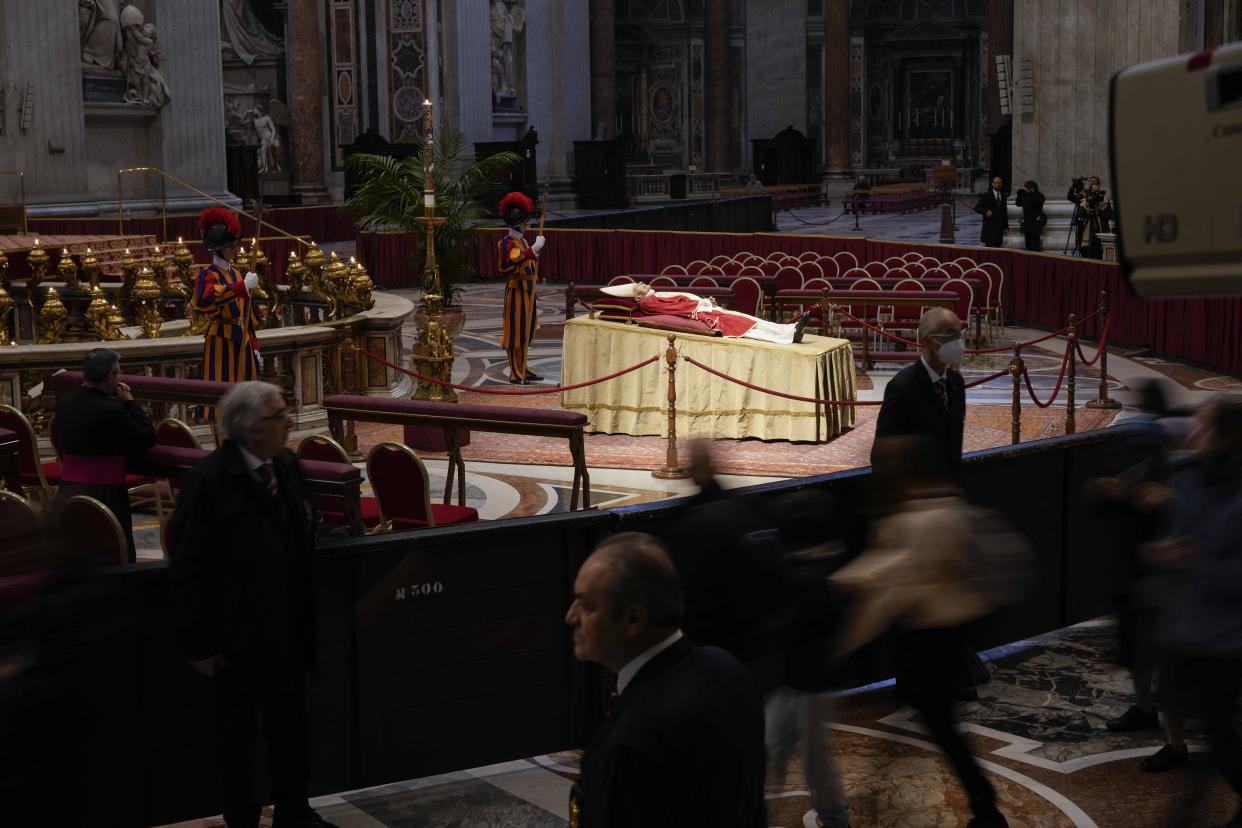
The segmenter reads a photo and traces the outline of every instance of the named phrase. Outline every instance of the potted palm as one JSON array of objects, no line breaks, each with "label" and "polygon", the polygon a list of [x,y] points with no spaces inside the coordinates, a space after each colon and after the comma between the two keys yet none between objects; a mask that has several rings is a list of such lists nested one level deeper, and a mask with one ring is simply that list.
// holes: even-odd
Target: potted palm
[{"label": "potted palm", "polygon": [[[435,193],[436,215],[445,220],[434,231],[435,253],[444,301],[440,320],[454,337],[464,324],[464,314],[457,300],[461,283],[476,274],[473,233],[476,226],[493,214],[481,199],[490,194],[496,182],[507,179],[511,169],[520,163],[519,155],[505,151],[478,161],[467,149],[467,138],[460,132],[443,129],[435,137],[432,148],[431,182]],[[414,273],[423,274],[426,255],[423,227],[416,220],[424,215],[424,187],[428,174],[424,162],[425,146],[419,154],[403,159],[371,154],[354,154],[347,160],[347,167],[361,184],[346,203],[355,213],[358,227],[369,230],[397,230],[412,234],[419,244],[409,261]]]}]

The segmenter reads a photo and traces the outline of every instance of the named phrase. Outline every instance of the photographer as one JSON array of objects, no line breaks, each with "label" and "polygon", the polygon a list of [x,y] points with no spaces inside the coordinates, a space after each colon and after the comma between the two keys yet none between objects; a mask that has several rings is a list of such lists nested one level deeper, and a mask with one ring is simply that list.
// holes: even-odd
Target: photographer
[{"label": "photographer", "polygon": [[1043,210],[1045,202],[1045,197],[1039,190],[1035,181],[1027,180],[1023,186],[1016,191],[1015,205],[1022,208],[1022,217],[1020,226],[1025,238],[1026,249],[1032,251],[1040,251],[1042,247],[1042,232],[1048,218]]},{"label": "photographer", "polygon": [[1110,222],[1113,215],[1113,207],[1097,176],[1091,176],[1085,189],[1081,193],[1077,202],[1081,223],[1078,243],[1081,256],[1097,259],[1102,259],[1102,245],[1097,234],[1110,232]]}]

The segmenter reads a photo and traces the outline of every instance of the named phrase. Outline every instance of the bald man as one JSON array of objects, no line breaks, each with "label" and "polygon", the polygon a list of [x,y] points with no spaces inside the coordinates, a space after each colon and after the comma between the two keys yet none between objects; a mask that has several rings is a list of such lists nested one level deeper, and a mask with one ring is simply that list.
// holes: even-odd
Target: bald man
[{"label": "bald man", "polygon": [[763,706],[747,671],[728,652],[712,647],[697,647],[681,634],[682,597],[676,570],[656,538],[632,531],[606,538],[579,570],[566,623],[572,628],[575,657],[601,665],[617,675],[617,695],[607,717],[583,754],[580,779],[571,794],[570,824],[594,828],[660,828],[693,825],[764,828],[767,824],[764,790],[765,759]]},{"label": "bald man", "polygon": [[918,331],[920,359],[898,372],[887,384],[876,427],[875,440],[904,435],[923,435],[933,440],[943,453],[946,473],[953,479],[957,479],[961,463],[965,410],[965,389],[962,377],[958,370],[965,351],[961,321],[953,311],[945,308],[931,308],[920,317]]}]

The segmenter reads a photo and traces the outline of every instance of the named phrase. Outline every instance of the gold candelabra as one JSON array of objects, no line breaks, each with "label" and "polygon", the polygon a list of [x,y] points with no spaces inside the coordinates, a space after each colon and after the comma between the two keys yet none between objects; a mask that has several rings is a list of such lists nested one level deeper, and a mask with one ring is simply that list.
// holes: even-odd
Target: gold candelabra
[{"label": "gold candelabra", "polygon": [[3,250],[0,250],[0,288],[3,288],[6,292],[12,287],[9,279],[9,270],[10,264],[8,259]]},{"label": "gold candelabra", "polygon": [[[424,215],[416,220],[426,228],[425,265],[423,277],[423,300],[426,311],[419,329],[412,355],[418,373],[441,382],[451,381],[454,352],[452,341],[439,319],[443,298],[438,265],[435,253],[435,229],[445,221],[436,215],[434,173],[434,128],[432,102],[426,99],[423,104],[425,143],[423,151],[424,183]],[[421,378],[413,399],[452,402],[457,402],[457,394],[452,388]]]},{"label": "gold candelabra", "polygon": [[54,288],[49,288],[46,297],[39,313],[40,325],[42,333],[38,340],[38,344],[55,344],[60,342],[62,338],[68,313],[65,306]]},{"label": "gold candelabra", "polygon": [[373,295],[374,283],[363,265],[352,256],[349,263],[353,273],[351,281],[352,287],[352,302],[362,310],[369,310],[374,304]]},{"label": "gold candelabra", "polygon": [[151,269],[144,266],[139,269],[131,291],[131,297],[134,303],[133,308],[137,323],[142,329],[147,339],[158,339],[163,319],[159,307],[161,292],[159,287],[153,278]]},{"label": "gold candelabra", "polygon": [[90,289],[91,300],[86,311],[86,320],[91,329],[104,341],[113,341],[129,338],[120,332],[119,327],[112,324],[112,308],[101,290],[97,286]]},{"label": "gold candelabra", "polygon": [[100,263],[90,247],[87,247],[82,259],[81,270],[83,275],[86,279],[91,292],[99,289],[99,285],[101,270]]},{"label": "gold candelabra", "polygon": [[78,291],[82,291],[83,289],[78,277],[78,267],[67,248],[63,248],[58,267],[58,272],[66,286]]},{"label": "gold candelabra", "polygon": [[0,347],[15,344],[15,338],[10,338],[9,331],[9,318],[16,303],[12,298],[8,292],[5,285],[5,280],[0,279]]},{"label": "gold candelabra", "polygon": [[123,277],[119,295],[124,298],[130,297],[138,272],[138,264],[130,249],[126,248],[121,262],[121,266]]},{"label": "gold candelabra", "polygon": [[27,282],[27,294],[28,298],[33,308],[33,300],[37,287],[45,278],[48,265],[48,256],[46,252],[41,246],[38,238],[28,253],[27,262],[31,272]]},{"label": "gold candelabra", "polygon": [[184,299],[188,298],[186,289],[180,284],[173,282],[170,278],[168,270],[169,264],[161,246],[156,245],[153,251],[151,259],[151,267],[156,284],[162,289],[174,294]]},{"label": "gold candelabra", "polygon": [[321,279],[321,291],[329,303],[328,317],[337,319],[341,318],[344,310],[346,287],[349,283],[350,275],[345,266],[334,251],[330,256],[329,262],[322,272]]},{"label": "gold candelabra", "polygon": [[194,287],[194,277],[191,270],[194,260],[193,255],[184,242],[183,237],[178,237],[177,246],[173,252],[172,261],[178,275],[187,292],[192,295]]}]

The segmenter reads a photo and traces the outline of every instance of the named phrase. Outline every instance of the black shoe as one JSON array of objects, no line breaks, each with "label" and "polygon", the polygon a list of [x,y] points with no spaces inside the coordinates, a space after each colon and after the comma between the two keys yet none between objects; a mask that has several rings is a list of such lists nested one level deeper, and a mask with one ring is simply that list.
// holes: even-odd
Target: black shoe
[{"label": "black shoe", "polygon": [[977,816],[973,818],[967,824],[967,828],[1008,828],[1009,824],[1004,816],[998,811],[994,815],[982,816]]},{"label": "black shoe", "polygon": [[1188,748],[1184,747],[1180,750],[1166,743],[1159,751],[1143,760],[1139,766],[1143,772],[1154,773],[1186,767],[1190,762]]},{"label": "black shoe", "polygon": [[544,380],[542,376],[534,373],[530,372],[526,375],[526,379],[535,382]]},{"label": "black shoe", "polygon": [[1107,730],[1111,732],[1128,732],[1141,730],[1156,729],[1160,727],[1157,713],[1153,710],[1146,712],[1136,706],[1132,706],[1121,715],[1108,720],[1105,724]]},{"label": "black shoe", "polygon": [[524,384],[525,380],[514,375],[510,375],[509,382],[512,384]]},{"label": "black shoe", "polygon": [[795,324],[795,329],[793,339],[793,343],[800,343],[803,338],[804,331],[812,315],[811,311],[805,311]]}]

